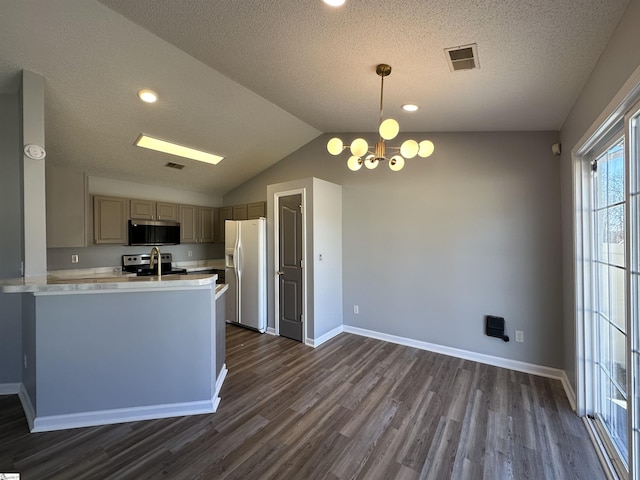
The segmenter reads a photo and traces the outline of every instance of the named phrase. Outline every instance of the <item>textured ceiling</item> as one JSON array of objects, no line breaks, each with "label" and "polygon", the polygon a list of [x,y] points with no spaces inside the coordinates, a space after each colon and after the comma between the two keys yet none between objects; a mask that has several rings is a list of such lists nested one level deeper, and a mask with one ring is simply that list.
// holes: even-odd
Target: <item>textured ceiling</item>
[{"label": "textured ceiling", "polygon": [[[324,132],[376,131],[380,82],[374,71],[377,63],[389,63],[394,70],[385,83],[385,114],[398,118],[402,131],[460,131],[559,130],[626,7],[628,0],[373,0],[348,0],[343,8],[331,9],[318,0],[101,0],[0,0],[0,92],[16,92],[19,69],[28,69],[46,77],[46,138],[49,161],[73,165],[91,174],[223,194]],[[178,160],[189,167],[179,172],[161,167],[169,158],[165,155],[137,150],[132,143],[141,132],[199,147],[228,157],[217,167]],[[477,43],[481,69],[451,73],[443,49],[471,43]],[[141,104],[134,95],[143,86],[157,90],[161,100],[155,105]],[[411,114],[400,111],[400,104],[417,102],[422,109]]]}]

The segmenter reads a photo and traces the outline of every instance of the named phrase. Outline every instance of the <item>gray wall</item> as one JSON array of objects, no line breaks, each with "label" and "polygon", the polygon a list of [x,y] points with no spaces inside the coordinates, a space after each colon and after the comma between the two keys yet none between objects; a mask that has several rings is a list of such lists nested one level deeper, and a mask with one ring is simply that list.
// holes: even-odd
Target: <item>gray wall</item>
[{"label": "gray wall", "polygon": [[36,355],[36,304],[34,294],[7,294],[15,297],[22,301],[22,354],[26,360],[26,365],[22,364],[22,383],[32,403],[32,407],[35,411],[37,404],[36,373],[37,356]]},{"label": "gray wall", "polygon": [[561,158],[563,249],[563,262],[564,352],[564,367],[575,391],[576,385],[575,332],[574,275],[572,174],[571,167],[571,151],[612,99],[625,82],[640,64],[640,35],[638,35],[638,25],[640,21],[640,0],[632,0],[611,39],[566,120],[561,130],[562,154]]},{"label": "gray wall", "polygon": [[[37,415],[42,416],[143,406],[211,400],[216,379],[214,351],[215,323],[211,289],[189,289],[191,290],[135,293],[107,293],[41,296],[35,297],[36,317],[35,345],[37,345]],[[147,314],[141,316],[141,308]]]},{"label": "gray wall", "polygon": [[[332,135],[321,136],[225,196],[225,205],[266,198],[266,185],[314,176],[343,186],[343,318],[347,325],[486,354],[558,368],[562,367],[562,312],[560,196],[560,167],[558,158],[551,155],[550,145],[558,141],[557,132],[496,132],[492,133],[453,133],[401,135],[392,145],[410,137],[433,139],[437,149],[431,158],[408,160],[404,171],[393,173],[385,164],[372,171],[350,172],[346,166],[346,154],[335,158],[326,152],[325,144]],[[484,317],[487,313],[506,317],[508,334],[513,338],[516,329],[525,331],[525,343],[505,342],[483,336]],[[347,143],[360,134],[342,134]],[[371,143],[377,139],[372,134],[362,134]],[[353,315],[353,305],[359,305],[360,315]]]},{"label": "gray wall", "polygon": [[[22,219],[21,196],[21,156],[20,105],[19,96],[15,95],[0,95],[0,216],[2,228],[0,228],[0,278],[11,278],[20,276],[20,263],[22,259]],[[20,295],[0,294],[0,384],[9,383],[19,383],[21,379],[20,359],[21,355],[21,308]]]}]

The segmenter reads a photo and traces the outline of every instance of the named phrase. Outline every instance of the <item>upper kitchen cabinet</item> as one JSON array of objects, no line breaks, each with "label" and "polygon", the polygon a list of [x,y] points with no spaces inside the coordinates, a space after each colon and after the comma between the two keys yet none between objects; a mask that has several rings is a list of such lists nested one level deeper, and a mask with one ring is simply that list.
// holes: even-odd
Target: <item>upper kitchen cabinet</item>
[{"label": "upper kitchen cabinet", "polygon": [[156,202],[156,219],[163,221],[178,221],[178,211],[177,204],[168,203],[160,202]]},{"label": "upper kitchen cabinet", "polygon": [[248,209],[246,204],[241,204],[243,205],[236,205],[232,207],[233,211],[233,220],[246,220],[249,218],[248,215]]},{"label": "upper kitchen cabinet", "polygon": [[142,220],[178,221],[178,208],[177,204],[138,199],[130,199],[130,213],[131,219]]},{"label": "upper kitchen cabinet", "polygon": [[225,242],[225,224],[226,220],[233,220],[233,210],[231,206],[221,207],[218,210],[218,227],[216,231],[218,237],[217,240],[218,242],[223,243]]},{"label": "upper kitchen cabinet", "polygon": [[192,205],[179,205],[178,207],[180,227],[181,237],[180,239],[181,243],[197,243],[197,207]]},{"label": "upper kitchen cabinet", "polygon": [[46,216],[47,248],[66,247],[86,247],[86,232],[87,178],[83,172],[65,168],[51,166],[46,164]]},{"label": "upper kitchen cabinet", "polygon": [[178,208],[181,233],[181,243],[210,243],[215,241],[215,207],[205,207],[190,205],[179,205]]},{"label": "upper kitchen cabinet", "polygon": [[232,206],[222,207],[218,208],[217,235],[216,242],[225,242],[225,220],[241,220],[256,219],[262,217],[266,217],[266,202],[258,202],[246,204],[240,204]]},{"label": "upper kitchen cabinet", "polygon": [[122,245],[127,243],[127,227],[129,208],[129,203],[128,199],[117,197],[99,196],[93,196],[94,224],[94,243],[99,244],[118,244]]},{"label": "upper kitchen cabinet", "polygon": [[256,219],[262,217],[266,217],[266,202],[254,202],[256,203],[251,203],[247,205],[247,213],[248,219]]},{"label": "upper kitchen cabinet", "polygon": [[211,243],[215,241],[215,208],[211,207],[198,207],[199,226],[200,232],[200,237],[199,241],[203,243]]}]

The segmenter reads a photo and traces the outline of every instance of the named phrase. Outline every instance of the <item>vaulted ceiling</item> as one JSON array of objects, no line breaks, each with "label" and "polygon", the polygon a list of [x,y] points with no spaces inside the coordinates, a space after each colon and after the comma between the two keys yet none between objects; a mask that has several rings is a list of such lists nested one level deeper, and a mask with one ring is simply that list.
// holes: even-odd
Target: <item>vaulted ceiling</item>
[{"label": "vaulted ceiling", "polygon": [[[396,0],[348,0],[342,8],[330,8],[319,0],[100,0],[0,0],[0,93],[16,93],[22,68],[43,75],[46,80],[45,117],[47,161],[84,170],[93,175],[222,195],[324,132],[374,132],[377,127],[380,80],[374,67],[382,62],[392,65],[392,75],[385,80],[385,114],[397,118],[403,132],[546,130],[559,130],[626,8],[629,0]],[[212,166],[140,149],[132,145],[141,132],[226,156],[218,166]],[[476,43],[480,69],[451,72],[444,49]],[[156,90],[161,98],[154,104],[142,104],[135,95],[141,87]],[[399,108],[406,103],[419,104],[420,111],[408,114]],[[170,160],[186,165],[182,172],[163,167]]]}]

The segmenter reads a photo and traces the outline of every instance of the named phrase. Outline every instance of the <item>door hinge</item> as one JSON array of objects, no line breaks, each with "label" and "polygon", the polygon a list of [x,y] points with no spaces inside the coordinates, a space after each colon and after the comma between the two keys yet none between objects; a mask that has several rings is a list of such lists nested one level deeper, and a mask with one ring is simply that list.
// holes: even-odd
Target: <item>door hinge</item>
[{"label": "door hinge", "polygon": [[302,262],[304,262],[301,258],[300,263],[300,268],[304,268],[304,263]]},{"label": "door hinge", "polygon": [[591,171],[593,172],[597,172],[598,168],[598,164],[597,160],[592,160],[591,163]]}]

